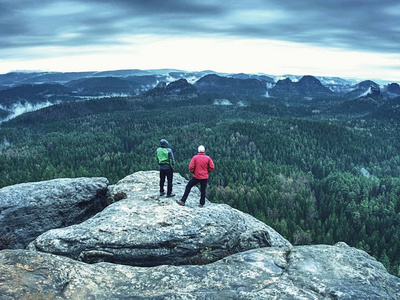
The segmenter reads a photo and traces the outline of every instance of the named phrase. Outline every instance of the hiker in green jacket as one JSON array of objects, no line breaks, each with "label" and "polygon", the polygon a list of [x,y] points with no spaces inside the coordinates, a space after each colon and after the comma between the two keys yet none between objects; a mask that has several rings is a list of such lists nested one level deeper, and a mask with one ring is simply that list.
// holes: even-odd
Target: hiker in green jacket
[{"label": "hiker in green jacket", "polygon": [[165,195],[164,188],[165,178],[167,178],[167,197],[172,197],[176,195],[172,193],[173,177],[173,170],[175,162],[174,157],[172,150],[168,146],[168,141],[164,139],[160,139],[160,146],[156,152],[156,159],[159,166],[160,174],[160,196]]}]

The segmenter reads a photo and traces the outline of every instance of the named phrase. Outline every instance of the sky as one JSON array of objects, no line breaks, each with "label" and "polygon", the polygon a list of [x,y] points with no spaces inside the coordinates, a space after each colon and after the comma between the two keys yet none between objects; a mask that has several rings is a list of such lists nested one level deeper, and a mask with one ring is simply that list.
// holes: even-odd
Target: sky
[{"label": "sky", "polygon": [[190,71],[212,70],[225,73],[246,73],[282,75],[286,74],[324,76],[337,76],[346,78],[377,79],[400,82],[400,0],[224,0],[84,0],[80,1],[62,0],[0,0],[0,73],[23,70],[71,72],[129,69],[156,69],[169,68]]}]

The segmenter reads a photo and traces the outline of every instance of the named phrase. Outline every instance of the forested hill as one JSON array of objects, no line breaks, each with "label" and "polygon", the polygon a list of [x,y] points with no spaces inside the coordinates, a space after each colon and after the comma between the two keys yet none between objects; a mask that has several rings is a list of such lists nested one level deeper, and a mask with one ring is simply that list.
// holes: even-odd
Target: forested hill
[{"label": "forested hill", "polygon": [[113,183],[136,171],[157,169],[154,155],[161,137],[168,140],[176,158],[176,171],[189,179],[188,164],[200,144],[205,145],[207,154],[213,158],[216,168],[210,178],[207,197],[213,202],[225,203],[251,214],[269,225],[294,244],[331,244],[340,241],[367,251],[378,259],[395,275],[400,276],[400,134],[395,105],[384,108],[392,114],[379,114],[380,110],[368,115],[352,111],[334,111],[329,101],[316,108],[313,103],[288,105],[278,99],[248,99],[240,97],[190,93],[190,98],[182,94],[163,101],[142,97],[110,98],[60,104],[22,115],[2,124],[0,128],[0,186],[5,186],[23,182],[38,181],[60,177],[97,176],[106,177]]}]

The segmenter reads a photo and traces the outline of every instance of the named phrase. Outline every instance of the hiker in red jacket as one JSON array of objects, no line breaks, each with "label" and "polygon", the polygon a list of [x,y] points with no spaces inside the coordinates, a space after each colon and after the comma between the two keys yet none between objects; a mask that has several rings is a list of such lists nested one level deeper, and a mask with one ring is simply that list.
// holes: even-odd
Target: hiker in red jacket
[{"label": "hiker in red jacket", "polygon": [[194,175],[189,181],[186,186],[184,194],[181,200],[177,200],[177,204],[184,206],[187,198],[190,192],[192,187],[199,183],[201,188],[201,195],[199,207],[203,207],[205,203],[205,195],[209,173],[214,170],[214,164],[212,160],[209,156],[205,155],[205,148],[202,144],[198,148],[198,154],[193,157],[189,165],[189,171]]}]

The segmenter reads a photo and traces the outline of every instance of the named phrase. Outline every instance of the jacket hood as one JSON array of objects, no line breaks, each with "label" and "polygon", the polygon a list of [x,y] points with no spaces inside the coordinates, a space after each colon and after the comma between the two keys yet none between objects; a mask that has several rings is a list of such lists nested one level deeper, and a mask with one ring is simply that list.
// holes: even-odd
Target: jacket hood
[{"label": "jacket hood", "polygon": [[163,147],[168,147],[168,141],[164,139],[161,139],[160,142],[160,146]]}]

